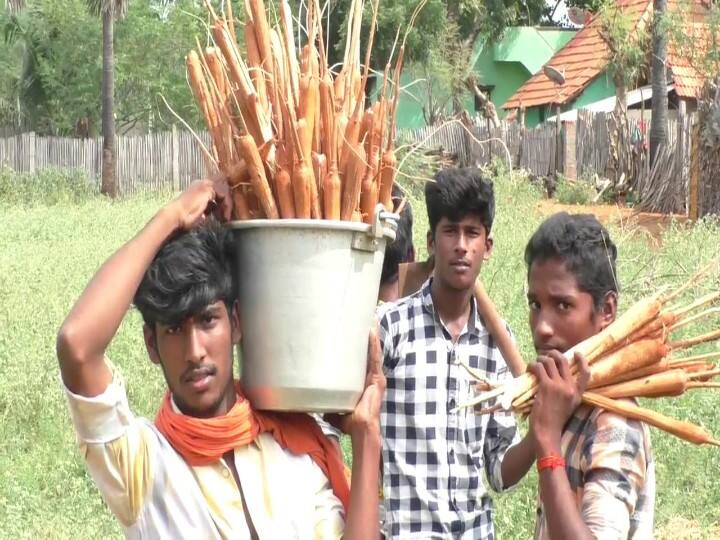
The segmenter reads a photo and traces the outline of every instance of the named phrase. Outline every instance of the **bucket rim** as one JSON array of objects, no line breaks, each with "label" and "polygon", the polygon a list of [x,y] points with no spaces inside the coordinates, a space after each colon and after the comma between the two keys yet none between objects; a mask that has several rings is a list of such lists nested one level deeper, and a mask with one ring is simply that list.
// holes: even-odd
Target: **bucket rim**
[{"label": "bucket rim", "polygon": [[[263,229],[302,229],[325,230],[334,230],[356,232],[372,234],[372,225],[361,222],[353,222],[338,220],[316,219],[249,219],[247,220],[236,220],[228,222],[225,226],[232,230]],[[383,236],[394,237],[393,230],[388,231],[383,226]]]}]

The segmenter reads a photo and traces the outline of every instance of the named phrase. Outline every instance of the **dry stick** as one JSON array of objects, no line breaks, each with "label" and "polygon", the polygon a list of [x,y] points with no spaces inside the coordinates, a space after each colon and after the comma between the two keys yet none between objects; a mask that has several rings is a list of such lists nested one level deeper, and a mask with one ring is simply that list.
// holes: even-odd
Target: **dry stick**
[{"label": "dry stick", "polygon": [[717,368],[703,371],[691,372],[687,376],[690,380],[699,379],[709,379],[716,376],[720,373],[720,369]]},{"label": "dry stick", "polygon": [[191,87],[202,110],[216,150],[218,154],[218,165],[221,170],[228,165],[228,161],[223,142],[223,139],[213,101],[211,97],[198,55],[195,51],[191,51],[186,58],[186,63]]},{"label": "dry stick", "polygon": [[239,54],[235,45],[229,38],[228,30],[221,21],[216,21],[212,26],[214,38],[222,53],[229,70],[232,79],[236,85],[239,92],[240,102],[240,110],[249,131],[259,145],[263,145],[272,139],[272,126],[266,126],[266,121],[263,110],[260,108],[251,78],[243,61]]},{"label": "dry stick", "polygon": [[206,78],[209,95],[210,108],[214,109],[217,125],[217,132],[221,139],[215,144],[221,148],[226,160],[224,169],[228,169],[235,160],[233,149],[233,130],[234,126],[227,108],[227,82],[215,47],[208,47],[200,58]]},{"label": "dry stick", "polygon": [[256,31],[253,23],[252,18],[248,18],[245,23],[244,29],[248,69],[252,81],[258,96],[261,106],[267,109],[268,103],[268,93],[265,74],[263,70],[263,63],[256,37]]},{"label": "dry stick", "polygon": [[669,343],[669,347],[673,350],[678,350],[686,348],[692,347],[699,344],[720,339],[720,330],[716,330],[711,332],[694,337]]},{"label": "dry stick", "polygon": [[690,388],[720,388],[720,382],[700,382],[690,381],[692,382],[688,382],[687,387]]},{"label": "dry stick", "polygon": [[626,402],[613,400],[587,391],[583,396],[584,403],[615,413],[626,418],[641,421],[660,429],[685,440],[697,444],[710,444],[720,447],[720,442],[714,439],[704,429],[691,423],[679,421],[656,412],[636,406]]},{"label": "dry stick", "polygon": [[272,94],[274,83],[273,72],[272,53],[270,41],[270,30],[266,15],[265,8],[262,0],[246,0],[253,20],[253,27],[261,63],[260,64],[265,80],[265,86],[268,90],[268,94]]},{"label": "dry stick", "polygon": [[193,137],[200,148],[209,170],[215,171],[219,170],[217,161],[212,155],[202,140],[188,123],[174,111],[162,94],[161,98],[168,109],[175,118],[178,119]]},{"label": "dry stick", "polygon": [[292,107],[296,108],[298,104],[297,99],[299,92],[299,84],[298,75],[300,70],[298,65],[294,40],[293,31],[293,25],[291,11],[287,0],[282,0],[280,6],[280,21],[284,39],[283,43],[288,64],[287,73],[289,76],[289,83],[292,99]]},{"label": "dry stick", "polygon": [[677,322],[669,328],[671,332],[683,327],[714,314],[720,313],[720,307],[718,308],[711,308],[694,315],[681,320]]},{"label": "dry stick", "polygon": [[230,33],[233,38],[236,38],[237,34],[236,35],[235,29],[234,18],[232,8],[232,4],[231,0],[226,1],[226,19]]},{"label": "dry stick", "polygon": [[710,352],[691,356],[683,357],[671,360],[671,363],[680,363],[701,360],[711,360],[715,359],[720,358],[720,351],[715,352]]},{"label": "dry stick", "polygon": [[[355,106],[354,116],[359,116],[364,101],[363,97],[370,69],[370,59],[377,23],[379,0],[373,0],[372,8],[373,12],[366,51],[363,74],[360,87],[361,95],[357,96],[357,100]],[[358,50],[360,44],[358,38]]]},{"label": "dry stick", "polygon": [[521,354],[515,343],[512,339],[502,319],[496,309],[494,304],[488,295],[481,281],[478,278],[475,283],[475,287],[474,292],[478,311],[482,316],[486,327],[494,339],[505,361],[513,376],[517,377],[526,371],[526,366]]},{"label": "dry stick", "polygon": [[709,273],[712,268],[720,266],[720,254],[712,259],[703,267],[694,274],[683,284],[674,291],[665,295],[663,299],[663,303],[668,303],[676,298],[686,291]]},{"label": "dry stick", "polygon": [[275,79],[271,96],[272,104],[272,114],[273,122],[277,138],[281,141],[284,137],[284,124],[281,115],[281,95],[284,99],[288,92],[287,86],[288,82],[286,77],[285,68],[286,62],[280,37],[275,29],[271,29],[271,46],[273,55],[274,71],[273,71]]},{"label": "dry stick", "polygon": [[679,307],[672,309],[667,310],[674,313],[679,318],[681,318],[686,315],[686,314],[699,308],[712,303],[716,300],[720,298],[720,291],[716,291],[708,294],[700,298],[685,306]]},{"label": "dry stick", "polygon": [[[395,71],[395,82],[394,93],[390,109],[390,116],[387,145],[381,157],[380,173],[380,190],[379,199],[388,211],[392,211],[392,190],[397,174],[397,160],[394,150],[395,126],[395,117],[397,106],[399,99],[400,79],[404,60],[404,45],[400,48]],[[386,74],[389,73],[389,63],[386,67]]]}]

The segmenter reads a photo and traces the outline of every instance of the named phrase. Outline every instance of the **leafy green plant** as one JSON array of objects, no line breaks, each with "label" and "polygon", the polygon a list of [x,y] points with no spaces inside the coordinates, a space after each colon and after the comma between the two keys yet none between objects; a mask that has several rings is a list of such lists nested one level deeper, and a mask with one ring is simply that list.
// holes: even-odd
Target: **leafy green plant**
[{"label": "leafy green plant", "polygon": [[96,183],[79,170],[49,168],[33,173],[18,173],[9,168],[0,168],[0,204],[28,206],[43,205],[50,206],[65,203],[75,204],[87,201],[97,196],[98,191]]},{"label": "leafy green plant", "polygon": [[591,203],[596,194],[595,189],[588,183],[581,181],[573,181],[561,176],[558,179],[555,193],[555,197],[558,202],[562,204],[575,205],[582,205]]}]

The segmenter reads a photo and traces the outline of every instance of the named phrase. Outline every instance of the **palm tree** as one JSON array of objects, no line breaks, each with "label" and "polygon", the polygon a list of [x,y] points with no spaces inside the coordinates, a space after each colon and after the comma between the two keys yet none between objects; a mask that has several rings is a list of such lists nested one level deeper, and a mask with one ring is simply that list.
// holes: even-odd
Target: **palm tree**
[{"label": "palm tree", "polygon": [[25,0],[5,0],[5,6],[6,10],[10,13],[15,13],[19,11],[25,7]]},{"label": "palm tree", "polygon": [[115,156],[114,90],[114,20],[123,18],[126,14],[129,0],[87,0],[88,8],[93,15],[102,17],[103,31],[103,72],[101,94],[102,92],[102,115],[103,153],[101,193],[114,198],[118,195],[118,189],[116,177]]},{"label": "palm tree", "polygon": [[667,124],[668,113],[666,61],[667,57],[667,38],[664,18],[667,11],[667,0],[653,0],[653,10],[652,61],[652,114],[650,134],[650,161],[651,167],[661,146],[666,145],[668,141]]}]

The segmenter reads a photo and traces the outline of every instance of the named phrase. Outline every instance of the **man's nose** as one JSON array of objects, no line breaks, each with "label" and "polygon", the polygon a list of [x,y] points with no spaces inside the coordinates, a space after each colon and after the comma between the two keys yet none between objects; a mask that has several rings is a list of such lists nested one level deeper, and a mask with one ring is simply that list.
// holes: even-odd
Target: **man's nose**
[{"label": "man's nose", "polygon": [[204,358],[206,353],[200,332],[196,329],[194,325],[191,325],[187,332],[186,347],[186,358],[188,362],[195,363],[201,362]]}]

